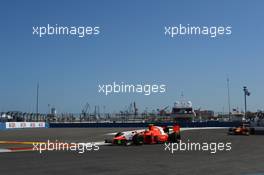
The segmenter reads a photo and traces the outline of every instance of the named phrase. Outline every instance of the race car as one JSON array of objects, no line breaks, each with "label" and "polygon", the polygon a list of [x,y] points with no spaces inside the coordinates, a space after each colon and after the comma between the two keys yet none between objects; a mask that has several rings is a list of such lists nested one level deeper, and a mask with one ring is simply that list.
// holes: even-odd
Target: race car
[{"label": "race car", "polygon": [[177,142],[181,139],[180,132],[180,126],[178,125],[162,127],[153,125],[149,125],[147,130],[138,130],[122,132],[117,133],[112,140],[108,140],[104,141],[107,143],[111,143],[114,145],[130,145],[135,144],[133,145],[151,144],[155,144],[169,142]]},{"label": "race car", "polygon": [[119,132],[115,135],[113,139],[109,141],[109,140],[104,141],[107,143],[112,143],[114,145],[125,145],[127,146],[133,144],[133,139],[135,135],[144,131],[145,130],[133,130],[135,131],[131,131]]},{"label": "race car", "polygon": [[240,125],[242,126],[229,128],[228,133],[230,135],[244,135],[248,136],[252,133],[252,129],[250,128],[249,124],[244,123],[242,124]]}]

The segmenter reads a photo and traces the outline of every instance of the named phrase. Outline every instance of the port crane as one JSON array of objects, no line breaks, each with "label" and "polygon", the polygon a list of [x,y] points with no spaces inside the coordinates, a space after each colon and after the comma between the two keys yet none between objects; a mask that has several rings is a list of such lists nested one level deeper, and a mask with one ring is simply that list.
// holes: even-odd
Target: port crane
[{"label": "port crane", "polygon": [[157,109],[158,113],[158,115],[163,116],[169,115],[168,114],[168,112],[166,110],[170,107],[168,106],[164,107],[166,108],[161,109]]},{"label": "port crane", "polygon": [[81,112],[80,121],[85,120],[87,120],[89,116],[90,107],[89,103],[86,103]]}]

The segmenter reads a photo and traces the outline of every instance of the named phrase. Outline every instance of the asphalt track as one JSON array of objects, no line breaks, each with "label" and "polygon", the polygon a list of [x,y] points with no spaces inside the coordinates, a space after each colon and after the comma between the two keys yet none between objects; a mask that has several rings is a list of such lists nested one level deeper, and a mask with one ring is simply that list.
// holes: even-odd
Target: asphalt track
[{"label": "asphalt track", "polygon": [[[83,155],[76,152],[56,151],[46,151],[40,154],[36,151],[26,152],[0,153],[0,174],[7,175],[17,175],[21,174],[26,175],[41,175],[54,174],[58,175],[89,174],[103,175],[112,174],[124,174],[129,175],[140,174],[144,175],[149,174],[171,174],[175,175],[179,174],[210,175],[214,174],[219,175],[228,175],[232,174],[245,175],[264,175],[264,135],[246,136],[228,136],[225,129],[220,130],[200,130],[186,131],[182,132],[182,140],[186,142],[188,139],[192,142],[232,142],[232,150],[214,153],[198,151],[181,152],[179,151],[172,154],[164,150],[165,146],[163,144],[157,145],[129,146],[100,146],[100,151],[85,152]],[[0,131],[0,141],[38,141],[57,140],[67,142],[82,142],[101,141],[110,136],[104,134],[122,130],[130,130],[131,128],[59,128],[53,129],[33,129]],[[0,144],[0,148],[20,146],[15,144]]]}]

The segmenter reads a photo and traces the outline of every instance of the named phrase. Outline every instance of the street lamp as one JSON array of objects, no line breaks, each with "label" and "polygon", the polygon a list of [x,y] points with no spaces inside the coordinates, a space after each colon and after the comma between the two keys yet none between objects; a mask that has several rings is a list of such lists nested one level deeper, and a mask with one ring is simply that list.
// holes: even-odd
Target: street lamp
[{"label": "street lamp", "polygon": [[250,92],[248,90],[246,86],[243,87],[244,94],[244,98],[245,112],[244,119],[246,119],[247,107],[247,101],[246,97],[249,96],[250,96]]}]

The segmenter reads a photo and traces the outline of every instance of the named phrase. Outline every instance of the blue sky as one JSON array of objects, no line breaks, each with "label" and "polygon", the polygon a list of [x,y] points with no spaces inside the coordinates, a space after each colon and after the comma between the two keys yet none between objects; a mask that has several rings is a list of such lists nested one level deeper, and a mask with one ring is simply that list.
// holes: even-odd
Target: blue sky
[{"label": "blue sky", "polygon": [[[180,97],[182,91],[186,99],[191,100],[196,108],[211,109],[218,111],[227,110],[227,99],[226,76],[230,77],[231,107],[243,107],[243,97],[242,88],[245,84],[253,94],[248,99],[249,110],[263,109],[264,56],[264,22],[264,2],[260,0],[246,1],[241,0],[207,1],[177,1],[173,0],[159,1],[98,0],[94,1],[33,1],[6,0],[1,1],[0,10],[1,29],[0,36],[0,68],[0,111],[17,110],[31,112],[35,110],[36,97],[36,83],[40,83],[40,112],[48,112],[48,103],[56,107],[59,112],[80,112],[83,105],[88,102],[92,105],[105,105],[107,111],[117,111],[122,109],[132,101],[136,101],[141,111],[146,107],[155,109],[174,104]],[[132,83],[162,83],[167,85],[167,94],[146,96],[137,94],[122,94],[105,96],[96,92],[98,84],[114,82],[112,81]],[[202,26],[232,25],[232,36],[214,38],[189,36],[171,39],[164,36],[164,26],[186,24]],[[80,38],[61,36],[39,38],[31,34],[33,26],[44,26],[48,24],[54,24],[69,26],[73,25],[100,26],[100,36],[88,38]]]}]

